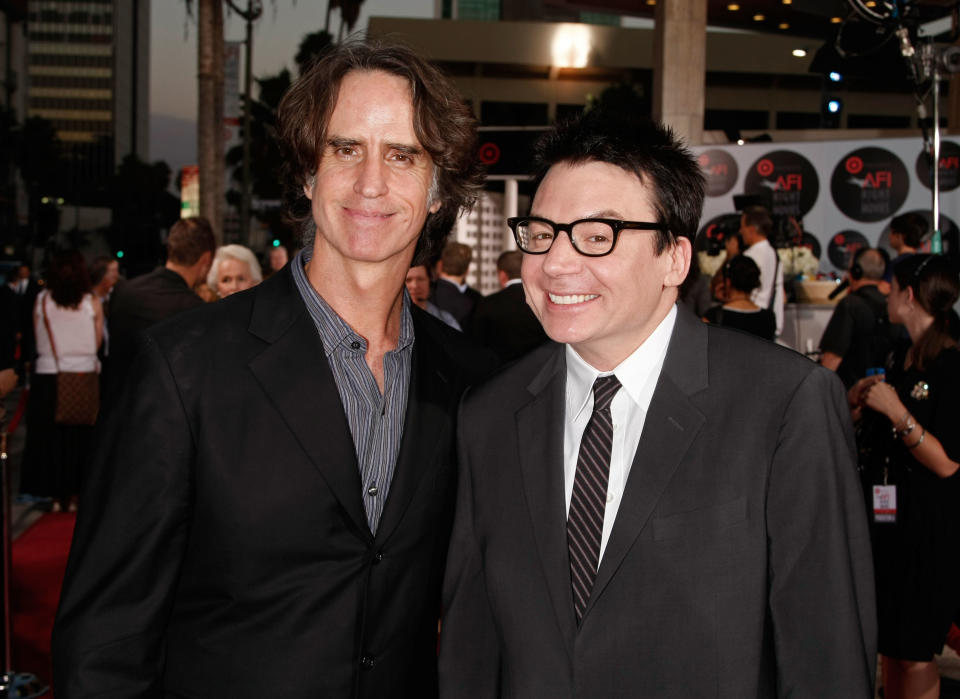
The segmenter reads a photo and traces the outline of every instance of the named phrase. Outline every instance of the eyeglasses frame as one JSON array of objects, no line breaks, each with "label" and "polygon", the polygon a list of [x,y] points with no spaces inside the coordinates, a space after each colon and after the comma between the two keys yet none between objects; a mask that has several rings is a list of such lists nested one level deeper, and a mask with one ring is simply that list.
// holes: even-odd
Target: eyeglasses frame
[{"label": "eyeglasses frame", "polygon": [[[507,223],[511,230],[518,247],[524,254],[539,255],[548,253],[557,239],[557,233],[566,232],[573,248],[578,254],[589,257],[601,257],[611,254],[615,248],[622,230],[651,230],[665,233],[669,231],[668,227],[659,223],[632,221],[595,217],[584,218],[567,223],[558,223],[542,217],[530,216],[522,217],[508,217]],[[581,251],[574,241],[571,229],[579,223],[598,222],[609,225],[613,232],[613,241],[609,250],[602,253],[589,253]],[[536,221],[548,224],[552,227],[555,236],[549,247],[542,251],[530,251],[525,249],[521,243],[517,227],[520,222]]]}]

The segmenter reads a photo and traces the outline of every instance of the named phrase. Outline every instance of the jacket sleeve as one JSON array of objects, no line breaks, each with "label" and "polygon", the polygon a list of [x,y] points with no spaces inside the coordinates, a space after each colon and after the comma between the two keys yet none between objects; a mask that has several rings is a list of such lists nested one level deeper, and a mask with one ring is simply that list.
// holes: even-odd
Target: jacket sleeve
[{"label": "jacket sleeve", "polygon": [[163,663],[164,633],[186,544],[191,498],[191,474],[195,443],[181,397],[167,361],[150,337],[144,337],[123,389],[116,392],[106,409],[93,462],[84,484],[78,518],[53,635],[54,680],[58,699],[158,697]]},{"label": "jacket sleeve", "polygon": [[499,644],[485,584],[481,549],[475,528],[473,501],[473,478],[469,455],[470,450],[462,428],[471,419],[465,416],[466,397],[460,411],[458,480],[455,518],[449,548],[443,594],[443,609],[441,621],[439,669],[439,690],[441,699],[492,699],[499,696],[499,677],[500,667]]},{"label": "jacket sleeve", "polygon": [[776,655],[778,695],[782,697],[808,697],[846,699],[872,697],[876,658],[876,627],[873,572],[867,519],[856,467],[852,427],[842,387],[833,373],[817,367],[799,385],[786,408],[769,477],[766,508],[769,560],[769,607]]}]

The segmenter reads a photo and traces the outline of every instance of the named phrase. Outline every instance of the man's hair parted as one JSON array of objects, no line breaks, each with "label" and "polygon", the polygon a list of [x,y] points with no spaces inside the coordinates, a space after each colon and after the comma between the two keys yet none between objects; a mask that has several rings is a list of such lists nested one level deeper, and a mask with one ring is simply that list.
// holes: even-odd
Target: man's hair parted
[{"label": "man's hair parted", "polygon": [[471,207],[484,180],[484,172],[477,153],[476,120],[452,82],[425,59],[406,46],[369,39],[354,39],[333,47],[321,57],[287,91],[278,107],[277,130],[284,163],[283,175],[287,217],[302,232],[313,230],[310,203],[302,190],[315,171],[324,152],[327,139],[326,128],[335,107],[342,79],[352,71],[381,71],[404,79],[409,84],[413,106],[414,132],[433,162],[435,185],[430,192],[442,205],[437,213],[428,215],[414,258],[415,262],[435,257],[440,251],[453,223],[460,212]]},{"label": "man's hair parted", "polygon": [[698,161],[667,126],[643,117],[596,108],[557,125],[538,139],[534,149],[534,181],[537,188],[552,166],[563,163],[575,165],[596,161],[612,164],[636,175],[641,182],[650,189],[657,219],[669,230],[657,233],[655,248],[659,256],[679,235],[694,240],[701,216],[705,193],[705,180]]}]

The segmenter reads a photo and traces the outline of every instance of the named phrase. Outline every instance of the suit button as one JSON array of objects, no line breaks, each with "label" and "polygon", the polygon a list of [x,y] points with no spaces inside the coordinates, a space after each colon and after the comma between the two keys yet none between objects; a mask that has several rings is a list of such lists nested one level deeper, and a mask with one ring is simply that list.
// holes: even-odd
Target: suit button
[{"label": "suit button", "polygon": [[363,655],[360,662],[363,669],[368,670],[373,668],[375,664],[375,660],[373,656],[369,655]]},{"label": "suit button", "polygon": [[378,488],[376,485],[372,485],[368,488],[367,493],[370,497],[374,497],[378,495]]},{"label": "suit button", "polygon": [[361,343],[358,341],[352,341],[350,345],[353,350],[359,350],[361,347]]},{"label": "suit button", "polygon": [[382,552],[380,551],[379,551],[374,554],[373,559],[373,563],[376,564],[382,561],[384,556]]}]

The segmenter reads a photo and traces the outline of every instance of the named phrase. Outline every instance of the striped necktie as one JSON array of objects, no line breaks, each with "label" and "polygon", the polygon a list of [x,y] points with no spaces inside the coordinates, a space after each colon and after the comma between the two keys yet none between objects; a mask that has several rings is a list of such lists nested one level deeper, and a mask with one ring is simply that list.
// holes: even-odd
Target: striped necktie
[{"label": "striped necktie", "polygon": [[567,524],[567,533],[573,601],[577,620],[579,624],[591,592],[598,566],[608,482],[613,430],[610,405],[621,384],[614,375],[597,377],[593,387],[594,397],[593,413],[582,435]]}]

